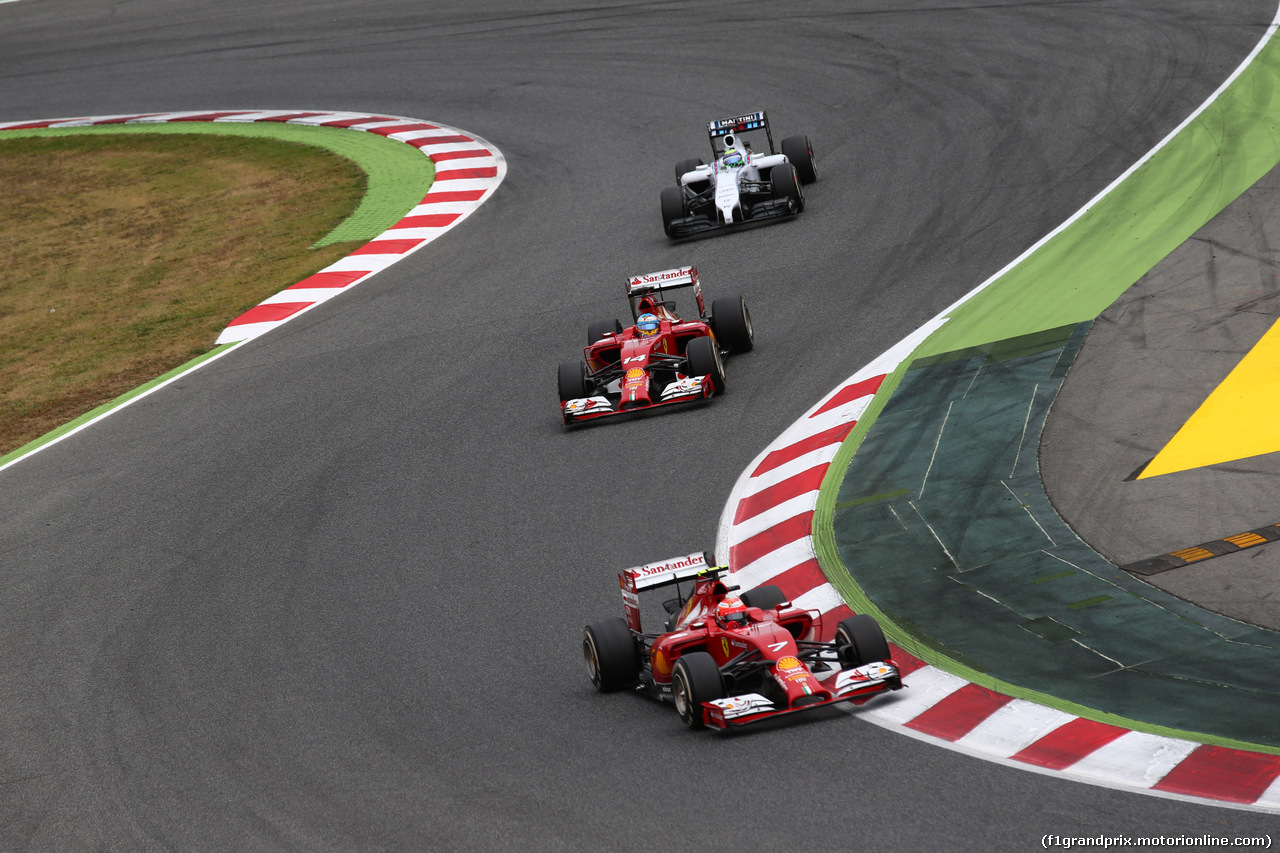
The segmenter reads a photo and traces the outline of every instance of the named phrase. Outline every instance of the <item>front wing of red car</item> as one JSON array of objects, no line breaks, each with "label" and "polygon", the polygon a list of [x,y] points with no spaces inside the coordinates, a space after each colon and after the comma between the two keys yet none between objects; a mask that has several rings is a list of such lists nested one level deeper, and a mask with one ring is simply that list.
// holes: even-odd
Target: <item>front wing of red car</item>
[{"label": "front wing of red car", "polygon": [[842,702],[862,703],[882,692],[899,689],[902,685],[897,667],[889,661],[882,661],[817,677],[833,696],[798,707],[788,708],[778,706],[768,698],[758,693],[745,694],[703,702],[703,720],[705,725],[720,729],[743,726],[763,720],[801,712]]},{"label": "front wing of red car", "polygon": [[713,395],[717,390],[710,376],[691,377],[681,377],[664,388],[659,399],[644,405],[624,407],[621,400],[615,401],[604,395],[569,400],[562,403],[562,413],[565,425],[613,415],[648,410],[672,404],[701,401]]}]

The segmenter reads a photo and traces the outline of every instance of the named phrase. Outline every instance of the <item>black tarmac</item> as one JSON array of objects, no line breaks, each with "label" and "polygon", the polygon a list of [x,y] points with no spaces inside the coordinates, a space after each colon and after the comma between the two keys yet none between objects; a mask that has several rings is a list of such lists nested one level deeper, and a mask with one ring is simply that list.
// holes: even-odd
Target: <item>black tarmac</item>
[{"label": "black tarmac", "polygon": [[[709,546],[728,490],[750,460],[814,401],[1060,224],[1196,108],[1255,45],[1275,12],[1271,0],[1057,3],[490,3],[320,2],[25,0],[0,5],[0,121],[193,109],[345,109],[437,120],[486,137],[508,157],[509,178],[478,213],[422,253],[0,476],[0,848],[19,850],[632,850],[701,845],[716,849],[1028,850],[1046,835],[1261,834],[1275,817],[1116,792],[984,762],[878,729],[839,711],[736,738],[685,733],[669,709],[631,696],[596,696],[579,660],[580,627],[619,610],[616,569]],[[576,354],[588,322],[624,314],[626,276],[696,262],[709,296],[745,293],[757,325],[756,351],[730,363],[728,395],[702,409],[566,434],[555,409],[554,365]],[[702,153],[709,118],[766,108],[778,133],[811,136],[820,172],[794,222],[674,246],[662,235],[657,196],[677,160]]]}]

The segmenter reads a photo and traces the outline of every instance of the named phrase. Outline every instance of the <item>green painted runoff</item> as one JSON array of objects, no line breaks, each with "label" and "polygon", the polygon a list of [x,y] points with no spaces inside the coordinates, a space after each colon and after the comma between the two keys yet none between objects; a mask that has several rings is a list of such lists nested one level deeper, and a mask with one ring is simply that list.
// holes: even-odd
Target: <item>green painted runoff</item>
[{"label": "green painted runoff", "polygon": [[949,321],[917,351],[916,356],[933,355],[1094,319],[1124,291],[1280,162],[1280,44],[1274,36],[1228,89],[1153,156],[1090,209],[981,293],[953,312]]}]

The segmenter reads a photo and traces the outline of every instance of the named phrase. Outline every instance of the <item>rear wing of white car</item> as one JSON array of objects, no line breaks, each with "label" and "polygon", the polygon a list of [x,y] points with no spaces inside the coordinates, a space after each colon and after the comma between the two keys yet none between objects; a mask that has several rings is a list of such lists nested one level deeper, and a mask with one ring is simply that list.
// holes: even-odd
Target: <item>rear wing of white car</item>
[{"label": "rear wing of white car", "polygon": [[719,158],[727,148],[739,147],[740,138],[745,134],[757,135],[761,131],[767,140],[769,154],[775,153],[770,127],[765,110],[712,121],[707,126],[714,157]]},{"label": "rear wing of white car", "polygon": [[642,591],[669,586],[710,574],[726,571],[728,567],[715,567],[706,552],[699,552],[622,570],[618,574],[628,624],[635,630],[639,632],[641,623],[638,594]]},{"label": "rear wing of white car", "polygon": [[629,277],[626,284],[628,298],[632,309],[633,319],[638,318],[638,305],[641,298],[649,295],[658,294],[659,300],[663,292],[689,287],[692,288],[700,317],[705,318],[706,310],[696,266],[691,265],[678,268],[633,276]]}]

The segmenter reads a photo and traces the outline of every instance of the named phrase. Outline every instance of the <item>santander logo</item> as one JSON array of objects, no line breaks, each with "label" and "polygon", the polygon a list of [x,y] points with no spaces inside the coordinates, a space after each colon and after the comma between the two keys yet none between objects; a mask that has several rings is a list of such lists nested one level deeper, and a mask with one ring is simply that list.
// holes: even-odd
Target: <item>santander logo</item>
[{"label": "santander logo", "polygon": [[632,286],[642,284],[649,284],[678,279],[688,278],[692,275],[693,266],[634,276],[629,283]]},{"label": "santander logo", "polygon": [[646,576],[689,567],[705,565],[705,561],[701,555],[690,555],[686,557],[655,564],[648,564],[639,568],[640,574]]}]

